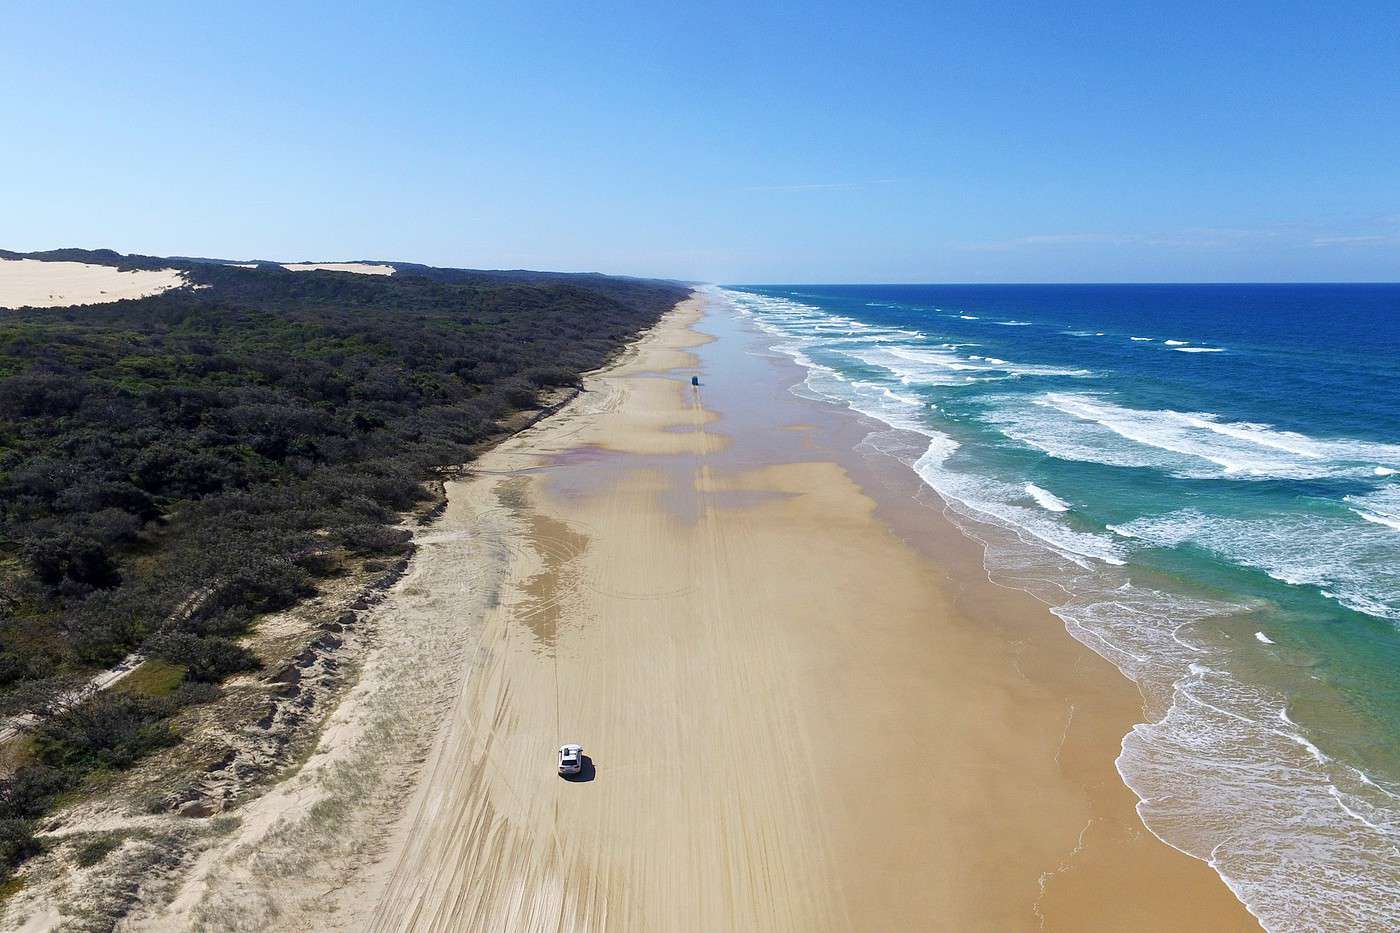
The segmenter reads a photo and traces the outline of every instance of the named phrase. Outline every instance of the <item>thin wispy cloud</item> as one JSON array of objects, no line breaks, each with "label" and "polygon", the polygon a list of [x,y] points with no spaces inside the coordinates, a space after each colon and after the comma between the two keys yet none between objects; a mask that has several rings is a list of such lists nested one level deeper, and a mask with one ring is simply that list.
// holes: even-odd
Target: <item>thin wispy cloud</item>
[{"label": "thin wispy cloud", "polygon": [[956,249],[975,252],[1004,252],[1030,248],[1046,248],[1079,246],[1144,247],[1163,249],[1199,249],[1239,250],[1263,243],[1296,248],[1335,247],[1400,244],[1400,231],[1362,233],[1319,231],[1317,225],[1298,222],[1286,222],[1251,228],[1196,228],[1177,231],[1149,233],[1122,233],[1087,231],[1034,234],[999,240],[978,241],[953,244]]},{"label": "thin wispy cloud", "polygon": [[747,191],[771,191],[776,192],[793,191],[847,190],[895,184],[901,179],[875,179],[863,181],[769,185],[747,186],[740,190]]},{"label": "thin wispy cloud", "polygon": [[1312,240],[1314,246],[1380,245],[1393,244],[1400,244],[1400,233],[1390,233],[1386,234],[1317,237]]},{"label": "thin wispy cloud", "polygon": [[[1005,241],[1006,245],[1014,246],[1019,245],[1045,245],[1078,244],[1087,243],[1091,244],[1114,243],[1126,241],[1124,237],[1120,235],[1097,233],[1061,233],[1057,234],[1043,234],[1026,236]],[[994,243],[985,245],[992,247],[1003,245]]]},{"label": "thin wispy cloud", "polygon": [[955,244],[955,248],[970,251],[1001,252],[1026,248],[1092,245],[1097,246],[1115,246],[1138,245],[1163,246],[1183,242],[1180,237],[1167,237],[1156,235],[1095,232],[1065,232],[1061,233],[1036,234],[999,240],[967,242]]}]

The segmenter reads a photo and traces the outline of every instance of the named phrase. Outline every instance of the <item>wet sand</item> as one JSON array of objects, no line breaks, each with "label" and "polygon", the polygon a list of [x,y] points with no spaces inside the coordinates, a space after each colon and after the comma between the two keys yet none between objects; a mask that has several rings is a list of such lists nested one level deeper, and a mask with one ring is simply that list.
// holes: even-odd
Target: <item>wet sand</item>
[{"label": "wet sand", "polygon": [[[434,536],[505,556],[503,577],[484,609],[462,594],[460,677],[402,816],[387,828],[380,859],[349,880],[334,901],[337,926],[383,930],[1234,930],[1258,928],[1209,867],[1162,844],[1143,829],[1113,765],[1121,737],[1142,713],[1137,691],[1108,664],[1071,639],[1039,602],[987,582],[978,548],[932,509],[913,501],[913,478],[851,452],[870,424],[788,393],[800,376],[791,363],[751,353],[763,347],[730,313],[687,302],[565,410],[490,452],[464,482],[449,485],[450,506]],[[582,742],[591,761],[580,780],[557,777],[553,750],[563,742]],[[454,587],[432,579],[433,549],[424,550],[413,580],[434,588],[434,613],[453,612]]]}]

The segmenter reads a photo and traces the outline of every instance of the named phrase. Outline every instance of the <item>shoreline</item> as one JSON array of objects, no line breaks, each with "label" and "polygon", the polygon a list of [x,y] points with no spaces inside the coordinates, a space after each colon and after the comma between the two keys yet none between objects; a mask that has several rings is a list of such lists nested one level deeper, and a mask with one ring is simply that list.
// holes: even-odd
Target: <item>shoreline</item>
[{"label": "shoreline", "polygon": [[[749,357],[715,313],[658,326],[630,359],[608,371],[610,397],[545,422],[476,465],[516,475],[490,478],[498,502],[532,527],[532,549],[511,603],[486,624],[491,659],[474,667],[438,744],[384,875],[371,929],[425,929],[470,924],[546,928],[565,915],[584,927],[892,928],[933,923],[963,929],[1258,928],[1212,870],[1147,834],[1113,765],[1122,736],[1141,716],[1141,698],[1116,669],[1072,639],[1038,601],[988,582],[977,546],[950,523],[908,510],[853,448],[866,429],[855,417],[791,397],[792,364]],[[552,777],[532,746],[581,740],[598,762],[594,797]],[[670,758],[688,743],[721,793],[699,789]],[[815,563],[843,584],[814,594],[791,584]],[[644,855],[681,861],[655,879],[637,863]],[[512,723],[504,733],[481,725],[487,709]],[[868,596],[851,596],[867,587],[881,594],[872,623]],[[640,680],[643,700],[614,695]],[[654,822],[680,808],[681,828]],[[621,868],[603,852],[631,853]],[[684,384],[699,371],[699,393]]]},{"label": "shoreline", "polygon": [[[886,455],[861,454],[859,447],[869,433],[889,431],[888,426],[856,411],[838,409],[825,402],[796,398],[812,421],[826,413],[831,453],[875,504],[874,517],[921,555],[957,594],[955,601],[962,622],[1011,646],[1018,672],[1065,696],[1068,711],[1055,758],[1066,778],[1083,786],[1089,815],[1067,856],[1043,877],[1035,914],[1042,929],[1259,929],[1259,923],[1211,866],[1149,831],[1137,813],[1138,798],[1118,771],[1118,755],[1133,726],[1144,720],[1145,699],[1137,685],[1110,662],[1073,637],[1050,604],[1026,590],[994,579],[986,564],[983,524],[954,522],[947,503],[904,464]],[[750,338],[784,375],[784,385],[800,385],[807,373],[787,356],[768,351],[768,336],[751,328]],[[1123,900],[1102,903],[1103,889],[1121,889]],[[1180,898],[1199,900],[1188,908]]]},{"label": "shoreline", "polygon": [[[312,758],[203,863],[201,876],[152,927],[243,913],[238,928],[419,929],[497,928],[754,929],[1258,929],[1211,869],[1144,830],[1113,764],[1123,733],[1141,718],[1141,698],[1116,669],[1070,637],[1040,602],[987,580],[978,545],[932,509],[907,507],[917,479],[854,449],[868,429],[859,416],[791,395],[795,363],[751,352],[760,342],[725,313],[689,300],[624,351],[561,411],[497,445],[447,486],[448,510],[423,536],[409,573],[377,611],[385,637]],[[579,740],[597,769],[580,784],[553,775],[553,746]]]},{"label": "shoreline", "polygon": [[[1388,784],[1387,701],[1363,690],[1370,674],[1384,674],[1391,632],[1381,619],[1339,616],[1335,594],[1278,584],[1211,535],[1232,521],[1227,503],[1271,484],[1182,482],[1185,464],[1133,472],[1118,466],[1174,448],[1144,425],[1190,420],[1192,386],[1179,384],[1174,401],[1158,405],[1133,395],[1137,348],[1102,343],[1103,366],[1084,368],[1075,331],[1056,339],[979,323],[943,327],[920,313],[938,302],[932,289],[883,305],[884,292],[826,293],[761,288],[717,290],[776,352],[801,368],[794,394],[870,416],[874,429],[859,445],[903,465],[925,486],[912,497],[932,505],[981,546],[982,566],[995,582],[1033,595],[1073,638],[1110,662],[1139,690],[1142,708],[1122,734],[1114,769],[1133,792],[1139,819],[1156,838],[1210,866],[1263,927],[1349,929],[1377,923],[1394,912],[1396,874],[1385,828],[1396,795]],[[1326,559],[1346,540],[1322,501],[1295,510],[1271,491],[1253,505],[1254,542],[1276,555],[1305,521],[1327,529]],[[1349,458],[1381,453],[1367,443],[1309,440],[1336,454],[1315,472],[1341,474]],[[1280,429],[1262,421],[1233,440],[1262,451]],[[1177,523],[1213,530],[1180,543],[1147,529]],[[1288,475],[1295,463],[1259,453],[1258,470]],[[1279,515],[1279,538],[1264,535],[1263,504]],[[1099,392],[1065,385],[1071,376],[1095,379]],[[1341,498],[1336,479],[1319,486],[1318,495]],[[971,308],[997,324],[988,302]],[[1212,491],[1198,503],[1190,498],[1205,485]],[[1195,456],[1209,461],[1209,438]],[[1381,637],[1367,653],[1367,631]],[[1216,415],[1198,418],[1202,434]]]}]

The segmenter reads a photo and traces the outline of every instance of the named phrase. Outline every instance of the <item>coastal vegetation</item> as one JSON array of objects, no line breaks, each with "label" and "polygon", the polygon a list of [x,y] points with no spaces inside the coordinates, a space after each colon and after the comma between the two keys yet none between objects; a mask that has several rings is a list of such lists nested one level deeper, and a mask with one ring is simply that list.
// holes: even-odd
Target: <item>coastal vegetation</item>
[{"label": "coastal vegetation", "polygon": [[[238,642],[260,615],[306,599],[350,557],[394,556],[407,550],[407,535],[391,526],[429,495],[424,481],[440,468],[469,461],[514,412],[536,408],[543,392],[572,386],[685,294],[677,284],[586,275],[475,272],[402,265],[393,276],[288,271],[271,262],[248,267],[64,249],[28,258],[182,270],[190,287],[100,306],[0,312],[0,721],[21,748],[0,771],[0,883],[12,866],[36,850],[35,821],[67,793],[181,739],[169,721],[180,709],[218,697],[220,679],[257,668],[257,658]],[[144,660],[119,690],[90,690],[91,676],[133,655]]]}]

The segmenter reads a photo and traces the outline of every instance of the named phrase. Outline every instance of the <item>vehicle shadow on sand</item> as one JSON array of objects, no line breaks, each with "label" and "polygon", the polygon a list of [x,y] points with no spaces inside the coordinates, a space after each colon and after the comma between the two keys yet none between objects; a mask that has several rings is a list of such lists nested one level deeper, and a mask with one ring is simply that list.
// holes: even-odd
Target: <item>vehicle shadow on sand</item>
[{"label": "vehicle shadow on sand", "polygon": [[593,781],[596,776],[596,769],[590,756],[583,754],[580,761],[581,767],[579,774],[569,775],[559,775],[562,780],[572,783],[585,783]]}]

